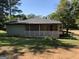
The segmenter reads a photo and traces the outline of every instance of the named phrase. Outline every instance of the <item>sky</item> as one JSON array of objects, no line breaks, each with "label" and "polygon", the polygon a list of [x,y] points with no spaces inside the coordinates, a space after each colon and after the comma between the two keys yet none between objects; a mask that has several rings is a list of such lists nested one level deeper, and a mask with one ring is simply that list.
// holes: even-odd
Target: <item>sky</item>
[{"label": "sky", "polygon": [[19,9],[21,9],[22,10],[24,14],[29,15],[27,14],[32,14],[39,15],[46,16],[50,14],[55,11],[56,11],[58,5],[60,1],[61,0],[21,0],[21,4],[22,3],[20,7],[19,5]]}]

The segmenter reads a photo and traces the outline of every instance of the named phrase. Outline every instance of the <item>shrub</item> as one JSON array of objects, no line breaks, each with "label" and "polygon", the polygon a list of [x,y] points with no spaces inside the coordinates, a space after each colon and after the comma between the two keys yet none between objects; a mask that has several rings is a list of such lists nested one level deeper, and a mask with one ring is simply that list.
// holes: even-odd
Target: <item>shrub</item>
[{"label": "shrub", "polygon": [[53,37],[49,36],[47,37],[45,37],[45,43],[51,46],[56,47],[60,45],[62,43],[57,39]]}]

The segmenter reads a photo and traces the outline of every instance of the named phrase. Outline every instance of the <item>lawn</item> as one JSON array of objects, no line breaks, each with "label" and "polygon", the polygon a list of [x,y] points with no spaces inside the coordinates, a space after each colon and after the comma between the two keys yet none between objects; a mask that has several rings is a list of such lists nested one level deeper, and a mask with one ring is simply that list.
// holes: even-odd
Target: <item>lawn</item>
[{"label": "lawn", "polygon": [[[32,59],[34,56],[34,54],[36,59],[39,58],[39,59],[42,58],[41,55],[37,56],[39,55],[35,56],[37,55],[35,54],[43,54],[43,59],[46,59],[47,58],[49,59],[48,56],[49,58],[50,55],[51,58],[50,59],[51,59],[52,59],[52,56],[53,55],[55,55],[53,58],[56,59],[56,58],[59,59],[64,59],[62,58],[66,59],[64,58],[68,59],[67,57],[69,57],[69,59],[72,57],[74,54],[74,56],[79,55],[79,47],[78,49],[79,45],[79,40],[65,39],[50,40],[49,39],[41,38],[29,38],[15,37],[9,37],[7,36],[5,31],[0,31],[0,54],[10,53],[8,54],[14,53],[15,54],[16,53],[21,54],[25,53],[24,56],[21,56],[18,58],[23,59],[23,57],[26,57],[28,59]],[[69,55],[67,56],[65,56],[65,53]],[[57,53],[59,55],[56,56],[55,54]],[[72,53],[69,52],[72,51]],[[73,58],[76,59],[78,58]],[[47,56],[45,55],[49,55]],[[70,58],[69,56],[70,54]]]}]

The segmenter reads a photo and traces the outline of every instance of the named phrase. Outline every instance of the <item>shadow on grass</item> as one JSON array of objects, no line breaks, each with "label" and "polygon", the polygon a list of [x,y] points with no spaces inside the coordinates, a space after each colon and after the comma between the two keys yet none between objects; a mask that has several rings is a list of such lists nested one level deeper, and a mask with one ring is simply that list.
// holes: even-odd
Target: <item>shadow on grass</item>
[{"label": "shadow on grass", "polygon": [[73,33],[69,32],[68,34],[62,34],[60,37],[60,39],[67,39],[78,40],[75,36],[74,38],[75,35]]},{"label": "shadow on grass", "polygon": [[29,51],[34,53],[35,54],[40,53],[41,54],[47,51],[47,49],[54,48],[52,49],[63,48],[67,50],[70,50],[70,48],[76,48],[76,45],[72,45],[68,43],[64,43],[59,40],[55,39],[48,38],[44,39],[46,38],[25,38],[11,37],[0,37],[0,46],[15,46],[16,49],[13,49],[13,52],[17,53],[21,53],[17,51],[19,50],[17,46],[21,47],[28,48]]}]

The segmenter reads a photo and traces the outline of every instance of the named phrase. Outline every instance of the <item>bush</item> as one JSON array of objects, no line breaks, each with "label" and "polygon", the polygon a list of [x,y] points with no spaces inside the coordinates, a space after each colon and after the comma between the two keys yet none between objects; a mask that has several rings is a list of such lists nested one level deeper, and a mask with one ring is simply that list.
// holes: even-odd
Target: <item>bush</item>
[{"label": "bush", "polygon": [[55,47],[59,46],[61,42],[57,39],[53,37],[47,36],[49,37],[45,37],[45,41],[47,44],[52,46]]}]

